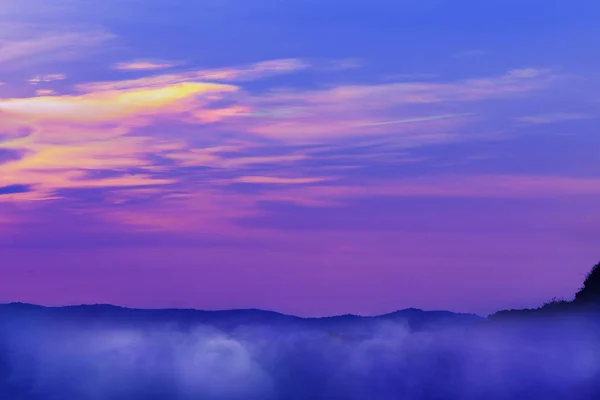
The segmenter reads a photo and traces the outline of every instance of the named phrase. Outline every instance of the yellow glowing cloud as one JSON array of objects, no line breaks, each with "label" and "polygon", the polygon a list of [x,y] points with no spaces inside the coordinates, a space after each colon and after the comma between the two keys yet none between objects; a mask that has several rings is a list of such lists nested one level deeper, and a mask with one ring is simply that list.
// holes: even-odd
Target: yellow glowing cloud
[{"label": "yellow glowing cloud", "polygon": [[[34,187],[34,191],[17,199],[53,199],[52,193],[59,189],[78,188],[162,185],[174,183],[175,179],[157,179],[145,174],[120,176],[113,178],[99,178],[90,176],[86,171],[99,170],[125,171],[131,168],[141,169],[149,173],[160,171],[161,167],[148,162],[148,155],[168,151],[180,152],[189,147],[186,143],[175,139],[160,140],[147,136],[127,136],[133,128],[149,123],[158,115],[170,114],[175,115],[190,114],[194,122],[213,122],[236,114],[236,110],[218,109],[207,110],[207,116],[202,115],[203,106],[218,98],[219,94],[233,92],[239,89],[235,86],[205,83],[188,82],[155,88],[105,91],[75,96],[49,96],[26,98],[0,99],[0,126],[4,132],[16,134],[15,138],[0,142],[0,148],[16,150],[21,154],[21,158],[0,164],[0,181],[4,184],[25,184]],[[27,137],[20,136],[23,131],[31,132]]]},{"label": "yellow glowing cloud", "polygon": [[98,123],[118,120],[136,115],[152,114],[159,112],[181,112],[186,110],[181,103],[201,94],[232,92],[238,90],[235,86],[205,83],[193,83],[189,82],[158,88],[100,92],[87,94],[79,96],[47,96],[31,98],[0,100],[0,111],[27,117],[37,121],[94,122]]},{"label": "yellow glowing cloud", "polygon": [[[12,171],[27,170],[59,170],[72,168],[89,169],[115,169],[138,166],[143,166],[140,156],[148,152],[152,147],[153,143],[149,139],[132,137],[119,137],[111,140],[84,142],[76,144],[65,144],[59,145],[44,143],[32,143],[26,146],[28,151],[20,160],[5,163],[0,169],[6,174]],[[15,141],[10,146],[17,147]]]},{"label": "yellow glowing cloud", "polygon": [[33,200],[52,199],[57,198],[52,194],[58,189],[105,188],[131,187],[165,185],[176,183],[175,179],[157,179],[149,175],[139,174],[133,174],[110,178],[92,178],[86,175],[85,171],[69,170],[52,173],[48,173],[44,171],[28,170],[23,171],[19,171],[18,175],[12,175],[9,173],[6,177],[6,182],[10,184],[18,182],[24,182],[33,187],[35,191],[16,195],[1,196],[0,200],[16,200],[20,199],[25,200]]}]

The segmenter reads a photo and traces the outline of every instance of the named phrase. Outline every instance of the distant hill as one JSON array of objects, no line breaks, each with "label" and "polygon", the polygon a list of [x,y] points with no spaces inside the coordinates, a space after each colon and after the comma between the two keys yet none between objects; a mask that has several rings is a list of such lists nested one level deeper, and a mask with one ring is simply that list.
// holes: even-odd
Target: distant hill
[{"label": "distant hill", "polygon": [[377,316],[344,315],[327,317],[304,318],[275,312],[256,309],[244,309],[213,311],[207,311],[191,309],[136,309],[103,304],[56,307],[47,307],[23,303],[0,304],[0,321],[13,317],[21,321],[30,320],[49,322],[71,322],[79,324],[102,324],[141,327],[158,324],[173,324],[180,328],[190,328],[199,324],[210,325],[227,331],[245,325],[277,327],[282,329],[299,327],[332,330],[369,330],[385,322],[403,323],[412,330],[416,331],[456,326],[465,326],[486,320],[493,321],[516,318],[550,316],[586,312],[600,312],[600,262],[591,269],[582,287],[571,301],[554,299],[537,308],[499,311],[486,318],[473,314],[444,311],[427,311],[411,308]]},{"label": "distant hill", "polygon": [[0,320],[37,321],[47,323],[75,323],[79,326],[99,324],[111,326],[117,325],[142,328],[159,324],[169,324],[181,329],[191,328],[203,324],[227,331],[245,326],[263,326],[282,329],[304,328],[321,330],[346,331],[369,330],[385,322],[403,323],[412,330],[416,331],[454,326],[463,326],[485,319],[475,314],[456,313],[445,311],[427,311],[411,308],[377,316],[344,315],[328,317],[305,318],[257,309],[245,309],[214,311],[207,311],[191,309],[135,309],[102,304],[56,307],[47,307],[23,303],[0,304]]}]

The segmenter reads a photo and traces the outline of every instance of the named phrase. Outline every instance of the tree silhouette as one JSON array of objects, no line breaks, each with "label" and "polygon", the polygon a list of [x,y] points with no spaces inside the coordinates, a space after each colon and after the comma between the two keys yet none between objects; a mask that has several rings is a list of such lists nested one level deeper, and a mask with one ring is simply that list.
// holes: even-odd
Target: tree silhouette
[{"label": "tree silhouette", "polygon": [[581,304],[596,304],[600,305],[600,263],[597,263],[588,274],[585,280],[582,288],[576,293],[574,302]]},{"label": "tree silhouette", "polygon": [[489,316],[490,319],[494,320],[509,317],[522,317],[536,315],[543,315],[565,313],[570,313],[574,311],[585,309],[589,310],[600,308],[600,261],[591,270],[587,275],[582,288],[576,293],[575,297],[571,302],[563,299],[554,299],[537,308],[517,310],[501,310]]}]

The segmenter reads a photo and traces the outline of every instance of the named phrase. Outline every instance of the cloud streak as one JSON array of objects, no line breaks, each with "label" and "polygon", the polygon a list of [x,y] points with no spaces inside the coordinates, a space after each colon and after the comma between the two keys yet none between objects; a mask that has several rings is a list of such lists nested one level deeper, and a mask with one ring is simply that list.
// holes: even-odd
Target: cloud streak
[{"label": "cloud streak", "polygon": [[177,63],[158,62],[138,60],[139,61],[124,62],[118,63],[113,66],[114,69],[121,71],[148,71],[168,69],[178,65]]}]

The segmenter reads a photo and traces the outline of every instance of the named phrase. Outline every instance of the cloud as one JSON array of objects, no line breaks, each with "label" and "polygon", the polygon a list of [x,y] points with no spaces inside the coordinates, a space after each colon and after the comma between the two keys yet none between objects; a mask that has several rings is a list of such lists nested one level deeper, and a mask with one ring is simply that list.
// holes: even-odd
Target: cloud
[{"label": "cloud", "polygon": [[3,39],[0,49],[0,69],[4,70],[20,68],[33,65],[45,65],[80,58],[92,51],[97,49],[99,45],[104,44],[116,37],[100,28],[92,29],[85,28],[81,29],[75,28],[70,30],[64,27],[44,26],[36,26],[24,24],[7,24],[0,29],[0,35]]},{"label": "cloud", "polygon": [[[388,134],[398,135],[398,141],[405,137],[407,142],[418,146],[422,137],[422,144],[430,144],[435,135],[440,143],[457,139],[449,133],[463,126],[471,112],[443,112],[433,116],[420,117],[408,114],[406,109],[425,106],[443,111],[446,107],[456,110],[457,106],[467,107],[471,102],[499,99],[506,99],[548,87],[558,78],[550,70],[530,68],[511,70],[501,76],[467,79],[451,82],[402,82],[368,85],[345,85],[327,89],[307,91],[291,90],[274,91],[252,99],[255,109],[272,109],[275,104],[284,105],[286,109],[294,109],[295,113],[274,115],[250,123],[249,129],[258,135],[287,142],[302,143],[319,143],[342,137]],[[415,122],[429,122],[419,127]],[[394,124],[385,121],[399,121]]]},{"label": "cloud", "polygon": [[114,69],[122,71],[149,71],[167,69],[171,68],[180,64],[176,63],[160,62],[137,60],[139,61],[134,61],[118,63],[113,66]]},{"label": "cloud", "polygon": [[40,89],[35,91],[36,96],[49,96],[58,94],[55,91],[47,89]]},{"label": "cloud", "polygon": [[280,177],[258,176],[242,176],[234,179],[235,182],[247,183],[262,184],[302,184],[322,182],[330,179],[328,178],[284,178]]},{"label": "cloud", "polygon": [[[195,149],[183,149],[186,151],[175,151],[165,154],[166,158],[177,161],[180,166],[202,166],[226,169],[231,168],[235,169],[259,165],[283,165],[300,161],[307,159],[307,155],[299,154],[269,155],[258,155],[248,156],[241,153],[247,147],[240,145],[230,145]],[[226,152],[229,153],[239,153],[234,156],[225,156],[221,154]]]},{"label": "cloud", "polygon": [[38,70],[42,67],[88,57],[96,53],[112,49],[109,45],[117,37],[104,27],[94,23],[88,18],[83,18],[81,11],[88,11],[88,7],[81,7],[78,1],[66,0],[58,0],[50,2],[39,0],[25,0],[17,2],[4,1],[0,7],[0,70],[4,71],[27,70]]},{"label": "cloud", "polygon": [[[468,111],[468,104],[481,100],[507,98],[547,87],[556,78],[550,71],[533,69],[514,70],[500,76],[445,82],[401,82],[382,84],[343,85],[320,89],[268,89],[253,93],[244,89],[243,81],[281,73],[299,72],[310,66],[301,60],[287,59],[255,63],[247,66],[151,75],[136,79],[84,83],[76,86],[77,94],[61,95],[38,91],[38,97],[14,97],[0,99],[0,129],[5,135],[0,147],[22,155],[0,165],[4,185],[24,184],[31,188],[30,192],[2,197],[4,202],[44,201],[69,203],[83,199],[84,194],[96,193],[77,214],[92,220],[127,227],[135,231],[204,232],[216,229],[229,235],[243,235],[248,232],[236,221],[265,212],[259,205],[268,200],[315,206],[329,206],[365,196],[482,196],[506,196],[508,185],[516,185],[515,181],[499,183],[500,177],[471,177],[431,180],[385,180],[367,181],[352,179],[351,169],[388,163],[420,163],[423,159],[399,152],[409,148],[472,139],[459,130],[472,122],[475,113]],[[538,187],[536,194],[556,191],[551,187]],[[363,145],[359,155],[352,144]],[[518,188],[521,194],[531,189]],[[578,183],[569,189],[584,187]],[[582,194],[591,191],[589,184]]]},{"label": "cloud", "polygon": [[538,77],[545,74],[551,72],[547,69],[529,68],[521,68],[519,69],[515,69],[511,70],[506,74],[504,78],[509,79],[515,78],[518,79],[525,79]]},{"label": "cloud", "polygon": [[391,197],[403,198],[410,197],[433,198],[483,198],[516,199],[555,198],[574,196],[600,196],[600,179],[557,176],[531,175],[459,175],[431,176],[419,178],[392,179],[376,181],[356,181],[349,185],[344,184],[311,186],[303,188],[289,188],[260,194],[260,200],[280,202],[309,206],[326,207],[340,205],[360,198]]},{"label": "cloud", "polygon": [[172,85],[188,82],[205,81],[238,81],[258,79],[262,77],[277,74],[294,72],[308,68],[308,64],[301,60],[297,59],[281,59],[261,62],[245,66],[241,66],[232,68],[225,68],[202,70],[195,70],[181,73],[165,74],[152,76],[129,80],[98,82],[87,83],[78,85],[77,89],[83,92],[90,92],[120,90],[124,90]]},{"label": "cloud", "polygon": [[93,93],[77,96],[59,96],[0,100],[0,111],[39,121],[51,121],[101,123],[113,121],[134,116],[153,114],[157,112],[178,113],[194,107],[182,104],[187,100],[203,94],[223,93],[237,91],[236,87],[218,84],[186,82],[162,87],[141,89],[117,90]]},{"label": "cloud", "polygon": [[[162,115],[179,115],[192,112],[191,118],[197,122],[202,122],[202,115],[198,110],[218,94],[236,91],[236,87],[218,84],[198,83],[182,83],[168,87],[122,91],[112,91],[74,96],[46,96],[42,97],[0,100],[0,111],[5,114],[0,126],[14,131],[15,137],[0,143],[0,148],[21,152],[24,156],[0,165],[0,174],[5,182],[23,182],[34,186],[43,198],[53,198],[49,193],[62,188],[114,187],[169,184],[175,180],[167,178],[154,178],[148,175],[150,170],[149,156],[167,150],[175,150],[182,146],[175,141],[165,141],[142,136],[125,136],[136,127],[143,126]],[[103,179],[94,178],[84,171],[137,168],[149,167],[145,173],[128,174],[124,172],[123,176]],[[34,133],[23,137],[18,133],[30,128]],[[214,110],[209,119],[215,120]]]},{"label": "cloud", "polygon": [[44,83],[58,81],[67,79],[65,74],[48,74],[46,75],[37,75],[28,80],[29,83],[35,85],[40,83]]},{"label": "cloud", "polygon": [[391,125],[412,123],[419,122],[424,122],[455,118],[460,117],[474,115],[470,113],[463,114],[450,114],[421,117],[410,118],[397,120],[386,121],[367,123],[358,127],[367,126]]},{"label": "cloud", "polygon": [[517,121],[529,124],[549,124],[553,123],[570,121],[590,119],[595,117],[587,114],[575,113],[551,113],[549,114],[541,114],[537,115],[521,116],[516,118]]}]

